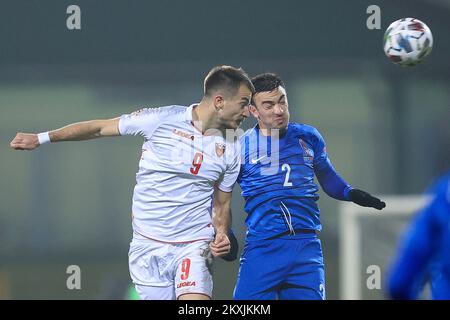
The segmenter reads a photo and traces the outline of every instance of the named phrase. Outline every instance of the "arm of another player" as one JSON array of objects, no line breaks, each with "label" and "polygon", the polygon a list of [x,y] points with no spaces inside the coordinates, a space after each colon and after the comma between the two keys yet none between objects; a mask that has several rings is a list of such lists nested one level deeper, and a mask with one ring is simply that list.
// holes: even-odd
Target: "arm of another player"
[{"label": "arm of another player", "polygon": [[438,247],[448,225],[448,211],[450,208],[449,202],[447,202],[444,195],[441,194],[436,196],[429,206],[424,209],[414,218],[402,240],[395,261],[391,267],[388,283],[388,288],[391,298],[396,299],[416,299],[421,288],[425,272],[433,254],[439,249]]},{"label": "arm of another player", "polygon": [[223,191],[218,188],[216,188],[213,199],[213,223],[216,233],[214,241],[210,243],[211,254],[216,257],[221,257],[226,255],[230,252],[231,246],[230,240],[228,236],[231,224],[231,199],[232,193]]},{"label": "arm of another player", "polygon": [[78,141],[110,136],[116,136],[120,135],[118,127],[120,118],[112,118],[114,119],[99,120],[95,120],[80,122],[68,125],[62,128],[46,133],[37,134],[29,133],[17,133],[15,137],[10,144],[11,148],[18,150],[33,150],[40,146],[43,143],[48,142],[71,141]]}]

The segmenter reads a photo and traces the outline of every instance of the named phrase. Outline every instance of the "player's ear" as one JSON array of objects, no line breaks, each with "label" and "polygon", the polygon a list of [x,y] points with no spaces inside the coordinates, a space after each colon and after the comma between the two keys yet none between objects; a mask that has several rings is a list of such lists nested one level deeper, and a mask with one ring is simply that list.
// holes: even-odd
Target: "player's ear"
[{"label": "player's ear", "polygon": [[255,105],[251,104],[250,103],[249,110],[253,117],[254,117],[259,120],[259,113]]},{"label": "player's ear", "polygon": [[216,110],[217,111],[223,109],[224,105],[224,97],[221,95],[215,95],[213,99],[213,103]]}]

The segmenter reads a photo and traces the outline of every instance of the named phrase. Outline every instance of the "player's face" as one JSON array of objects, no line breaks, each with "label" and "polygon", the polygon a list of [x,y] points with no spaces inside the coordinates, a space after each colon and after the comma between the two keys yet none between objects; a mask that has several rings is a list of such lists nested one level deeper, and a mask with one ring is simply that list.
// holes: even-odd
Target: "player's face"
[{"label": "player's face", "polygon": [[289,114],[286,90],[280,86],[272,91],[256,93],[253,98],[255,105],[250,107],[250,110],[252,114],[258,121],[260,128],[265,129],[278,129],[282,130],[287,127],[289,120]]},{"label": "player's face", "polygon": [[251,99],[252,93],[248,87],[242,84],[236,94],[230,95],[223,100],[223,106],[219,113],[219,121],[222,128],[227,129],[237,129],[245,118],[249,117],[249,107]]}]

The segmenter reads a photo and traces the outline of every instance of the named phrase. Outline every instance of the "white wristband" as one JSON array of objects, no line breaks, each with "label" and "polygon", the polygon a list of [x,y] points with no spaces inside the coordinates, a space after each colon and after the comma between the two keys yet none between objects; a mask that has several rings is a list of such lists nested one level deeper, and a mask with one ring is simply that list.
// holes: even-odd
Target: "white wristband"
[{"label": "white wristband", "polygon": [[38,140],[40,145],[51,142],[50,140],[49,133],[50,132],[42,132],[44,133],[40,133],[36,136],[38,136]]}]

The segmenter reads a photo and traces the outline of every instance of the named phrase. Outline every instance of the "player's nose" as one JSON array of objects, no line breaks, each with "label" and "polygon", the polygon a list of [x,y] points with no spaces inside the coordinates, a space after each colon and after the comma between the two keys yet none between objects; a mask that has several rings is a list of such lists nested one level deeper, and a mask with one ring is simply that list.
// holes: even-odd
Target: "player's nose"
[{"label": "player's nose", "polygon": [[277,103],[274,107],[274,113],[277,115],[282,115],[284,113],[284,109],[278,104]]},{"label": "player's nose", "polygon": [[247,106],[244,108],[243,117],[245,118],[249,117],[250,113],[249,110],[249,106]]}]

